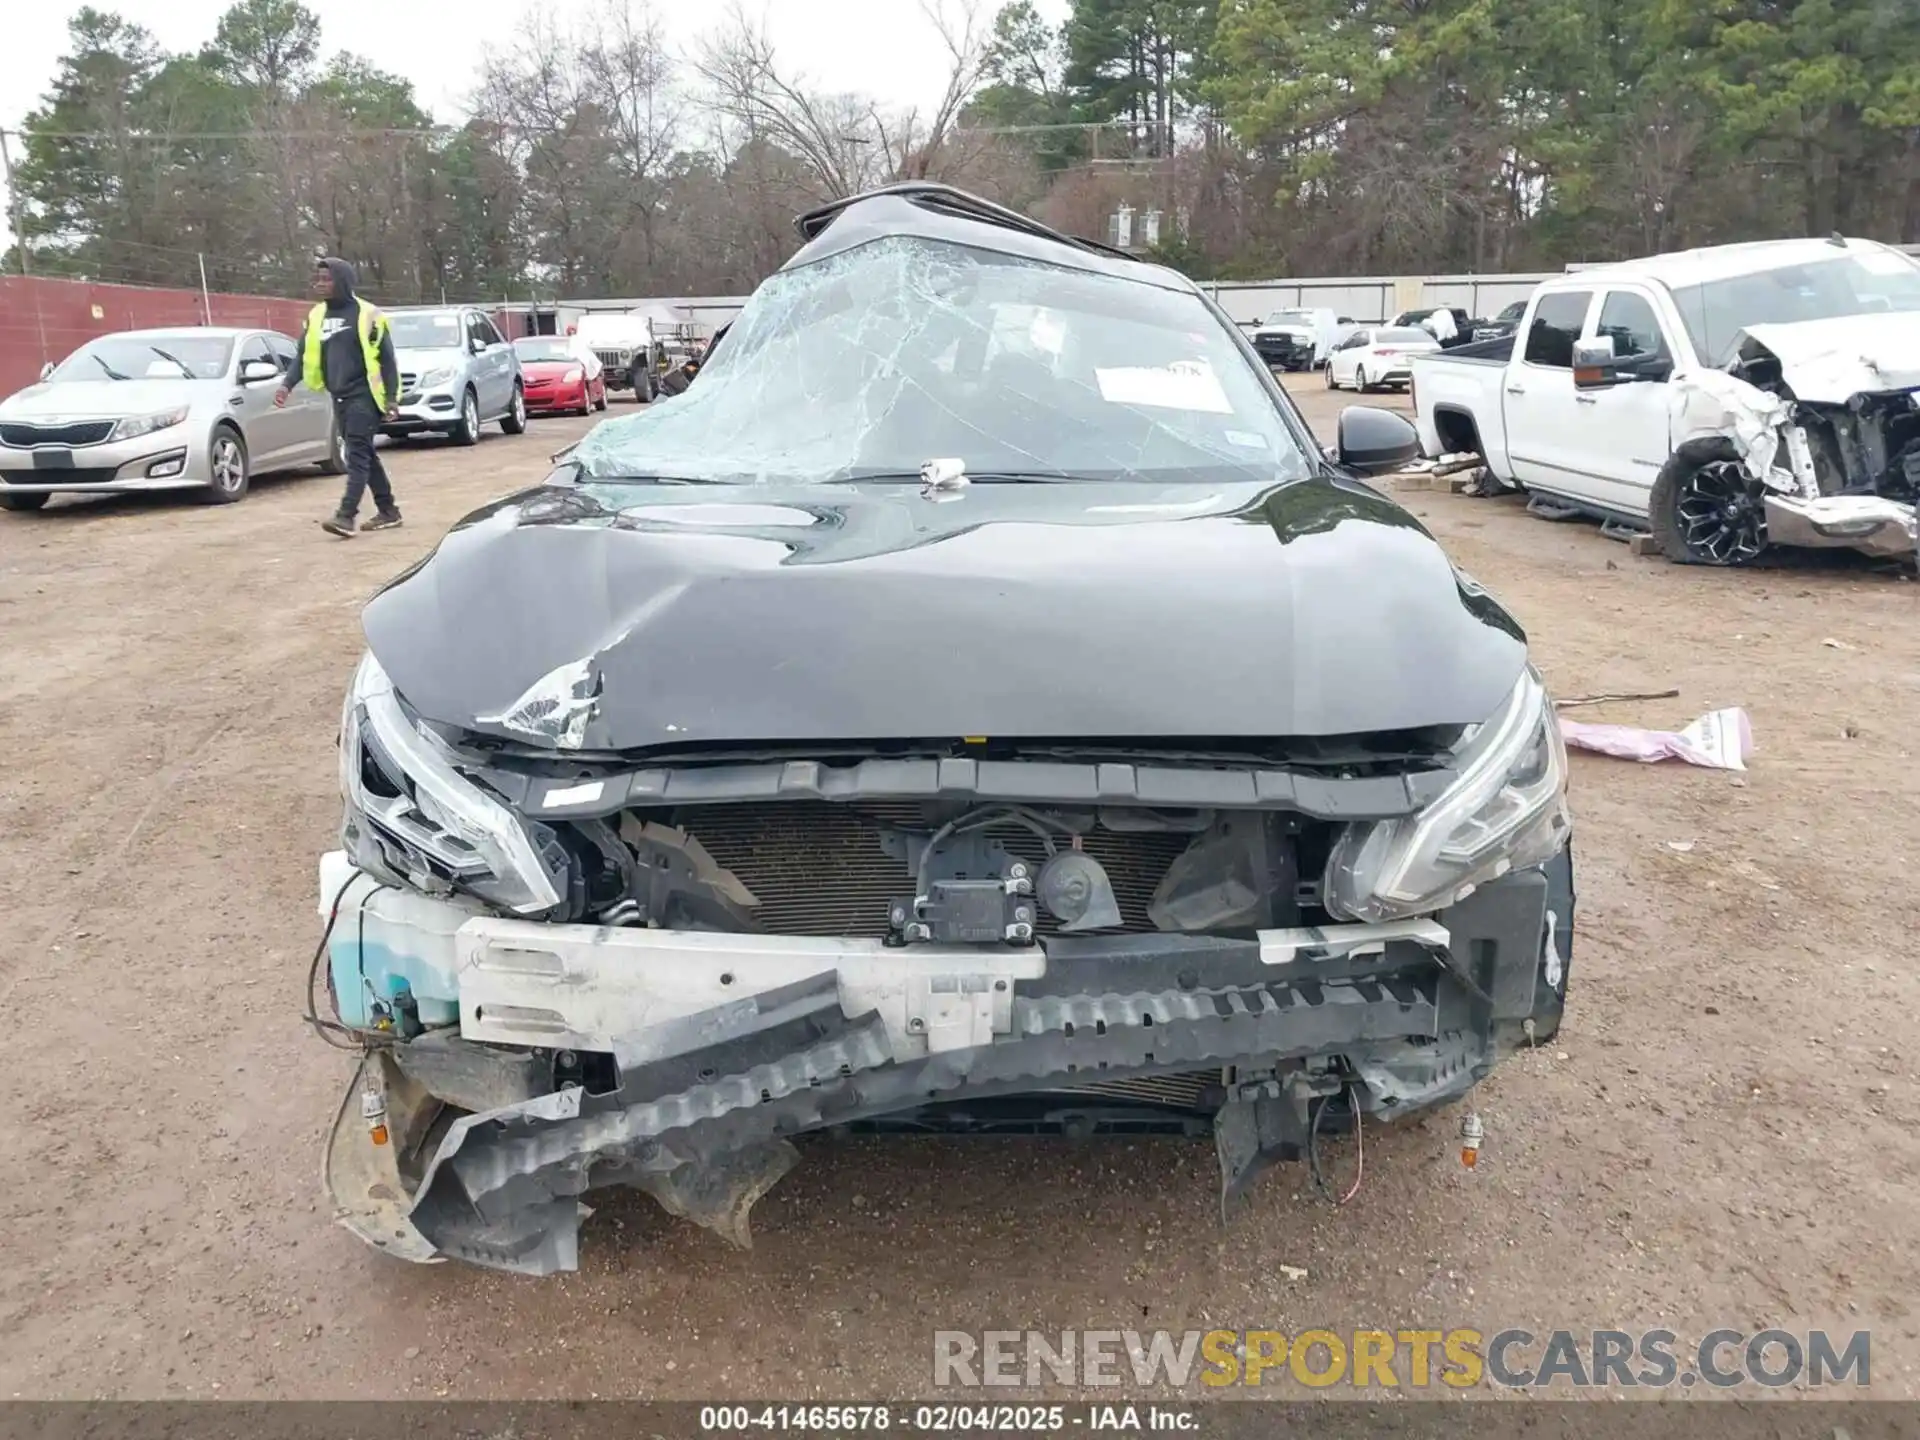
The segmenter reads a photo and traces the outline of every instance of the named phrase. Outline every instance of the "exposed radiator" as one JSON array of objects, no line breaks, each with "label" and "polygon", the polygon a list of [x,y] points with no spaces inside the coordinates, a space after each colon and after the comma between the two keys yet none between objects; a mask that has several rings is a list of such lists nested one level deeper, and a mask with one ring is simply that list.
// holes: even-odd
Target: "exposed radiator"
[{"label": "exposed radiator", "polygon": [[[704,806],[680,811],[676,822],[701,841],[714,859],[735,874],[761,901],[755,915],[771,933],[804,936],[880,938],[887,933],[890,902],[911,895],[915,880],[909,867],[882,848],[882,829],[933,830],[918,802],[852,805],[807,801]],[[1106,868],[1123,918],[1119,931],[1152,932],[1146,909],[1163,874],[1193,837],[1169,832],[1113,832],[1097,828],[1084,838],[1083,849]],[[1028,861],[1036,875],[1047,854],[1041,838],[1022,826],[992,828],[990,835],[1003,849]],[[1042,908],[1038,928],[1043,935],[1055,932],[1059,923]]]}]

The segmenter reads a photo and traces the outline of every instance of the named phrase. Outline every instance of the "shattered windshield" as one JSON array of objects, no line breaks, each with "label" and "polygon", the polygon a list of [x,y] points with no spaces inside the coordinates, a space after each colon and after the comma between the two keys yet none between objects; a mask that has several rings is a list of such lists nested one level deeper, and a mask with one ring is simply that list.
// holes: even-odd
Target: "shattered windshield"
[{"label": "shattered windshield", "polygon": [[670,402],[597,426],[570,456],[588,477],[773,484],[916,477],[930,460],[959,460],[973,476],[1220,482],[1300,477],[1313,468],[1276,402],[1227,330],[1198,296],[1150,284],[926,239],[889,236],[773,276],[755,293],[694,385]]},{"label": "shattered windshield", "polygon": [[1781,266],[1756,273],[1673,289],[1673,299],[1698,355],[1709,364],[1723,364],[1741,331],[1753,325],[1792,323],[1891,311],[1920,312],[1920,264],[1899,252],[1877,248],[1837,254],[1831,259]]}]

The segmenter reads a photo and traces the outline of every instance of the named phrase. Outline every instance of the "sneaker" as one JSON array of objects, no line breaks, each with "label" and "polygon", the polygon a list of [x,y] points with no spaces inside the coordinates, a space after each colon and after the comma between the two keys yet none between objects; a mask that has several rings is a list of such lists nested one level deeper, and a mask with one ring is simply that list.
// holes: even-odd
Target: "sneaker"
[{"label": "sneaker", "polygon": [[342,513],[336,514],[320,522],[321,527],[329,533],[342,538],[352,538],[357,527],[353,516]]},{"label": "sneaker", "polygon": [[403,518],[397,508],[378,512],[360,527],[364,531],[372,531],[400,527],[403,523]]}]

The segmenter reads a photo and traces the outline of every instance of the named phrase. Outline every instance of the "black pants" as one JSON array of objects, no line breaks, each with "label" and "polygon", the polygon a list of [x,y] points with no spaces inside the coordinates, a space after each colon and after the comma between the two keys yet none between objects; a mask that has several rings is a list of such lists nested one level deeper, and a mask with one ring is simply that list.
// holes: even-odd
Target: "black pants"
[{"label": "black pants", "polygon": [[353,395],[334,398],[336,420],[345,443],[347,479],[340,506],[340,514],[350,517],[357,515],[363,495],[370,488],[378,511],[384,513],[395,511],[392,488],[374,444],[382,417],[370,393],[361,392]]}]

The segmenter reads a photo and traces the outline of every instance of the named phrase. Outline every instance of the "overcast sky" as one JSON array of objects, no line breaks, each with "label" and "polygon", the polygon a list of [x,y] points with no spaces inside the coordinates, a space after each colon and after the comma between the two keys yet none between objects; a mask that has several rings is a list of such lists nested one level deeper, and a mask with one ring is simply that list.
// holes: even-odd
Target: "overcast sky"
[{"label": "overcast sky", "polygon": [[[605,12],[609,0],[503,0],[305,0],[321,20],[326,54],[347,48],[412,81],[418,97],[440,120],[449,120],[471,88],[485,47],[506,45],[535,3],[551,14],[583,23]],[[749,14],[765,14],[783,69],[802,71],[818,90],[868,92],[890,107],[935,101],[947,73],[943,46],[915,0],[748,0]],[[67,22],[82,0],[7,0],[4,42],[8,51],[7,83],[0,87],[0,127],[17,128],[27,112],[39,106],[67,45]],[[170,51],[194,50],[210,39],[230,0],[92,0],[145,27]],[[678,0],[653,6],[675,51],[684,52],[730,8],[716,0]],[[1042,9],[1058,19],[1067,0],[1042,0]],[[997,0],[980,0],[981,14],[991,15]]]}]

